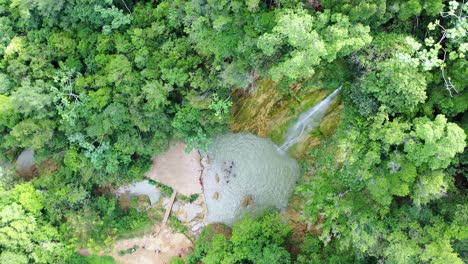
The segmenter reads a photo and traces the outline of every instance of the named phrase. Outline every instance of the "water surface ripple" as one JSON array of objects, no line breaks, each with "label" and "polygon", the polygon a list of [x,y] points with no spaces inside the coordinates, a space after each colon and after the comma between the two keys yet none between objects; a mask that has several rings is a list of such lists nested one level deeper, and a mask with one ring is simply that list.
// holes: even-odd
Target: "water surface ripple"
[{"label": "water surface ripple", "polygon": [[300,172],[297,162],[282,151],[270,140],[247,133],[233,133],[218,136],[202,161],[204,168],[203,182],[206,204],[208,209],[207,222],[222,222],[230,225],[243,216],[244,212],[248,212],[252,215],[259,215],[267,209],[273,207],[285,210],[290,195]]}]

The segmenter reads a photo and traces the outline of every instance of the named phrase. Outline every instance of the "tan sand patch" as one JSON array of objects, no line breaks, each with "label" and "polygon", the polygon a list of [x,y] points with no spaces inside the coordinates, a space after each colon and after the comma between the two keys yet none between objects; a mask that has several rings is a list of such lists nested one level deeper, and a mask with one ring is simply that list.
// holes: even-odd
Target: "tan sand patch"
[{"label": "tan sand patch", "polygon": [[167,151],[159,155],[153,160],[153,164],[150,170],[146,173],[146,177],[150,178],[156,181],[172,188],[183,195],[189,196],[193,194],[202,193],[202,187],[200,181],[200,177],[202,169],[200,162],[200,156],[197,150],[193,150],[189,153],[185,152],[186,145],[184,143],[178,142]]},{"label": "tan sand patch", "polygon": [[[154,227],[154,232],[150,235],[146,235],[142,237],[135,238],[116,241],[114,244],[114,248],[111,255],[118,263],[129,264],[160,264],[169,263],[172,257],[184,257],[192,251],[193,245],[191,241],[184,235],[180,233],[173,233],[169,227],[162,225]],[[128,249],[134,246],[140,247],[135,252],[119,256],[119,251]]]}]

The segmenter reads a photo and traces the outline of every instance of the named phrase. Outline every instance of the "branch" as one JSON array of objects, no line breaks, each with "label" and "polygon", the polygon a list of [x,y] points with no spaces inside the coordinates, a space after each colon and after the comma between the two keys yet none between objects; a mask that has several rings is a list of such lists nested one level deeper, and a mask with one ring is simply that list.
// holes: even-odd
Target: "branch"
[{"label": "branch", "polygon": [[442,76],[444,80],[446,89],[447,89],[451,97],[453,97],[451,91],[454,90],[456,94],[457,93],[459,92],[456,89],[456,88],[451,81],[451,79],[450,77],[446,78],[445,73],[444,67],[441,67]]},{"label": "branch", "polygon": [[121,0],[121,1],[124,5],[127,10],[131,15],[132,12],[131,11],[124,0]]}]

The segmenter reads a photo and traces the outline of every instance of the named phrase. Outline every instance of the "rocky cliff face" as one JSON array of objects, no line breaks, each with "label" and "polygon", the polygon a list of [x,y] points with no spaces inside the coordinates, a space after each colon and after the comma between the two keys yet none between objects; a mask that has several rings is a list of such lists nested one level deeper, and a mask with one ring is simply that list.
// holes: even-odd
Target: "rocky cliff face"
[{"label": "rocky cliff face", "polygon": [[[279,84],[269,79],[263,79],[258,82],[252,93],[240,93],[235,97],[232,111],[231,126],[231,132],[237,132],[246,131],[262,137],[269,137],[277,144],[281,144],[288,129],[294,122],[300,114],[321,101],[331,92],[331,90],[317,89],[309,89],[299,84],[292,85],[290,95],[286,96],[279,93]],[[310,132],[308,136],[289,150],[289,154],[296,158],[302,158],[308,149],[319,144],[322,139],[332,135],[340,121],[341,113],[343,107],[340,103],[340,95],[333,102],[322,121],[320,127]]]}]

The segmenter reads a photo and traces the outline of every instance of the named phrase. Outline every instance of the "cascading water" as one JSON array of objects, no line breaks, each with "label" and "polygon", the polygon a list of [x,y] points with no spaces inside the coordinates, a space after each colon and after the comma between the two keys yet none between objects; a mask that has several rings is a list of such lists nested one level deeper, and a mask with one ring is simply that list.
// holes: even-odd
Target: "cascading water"
[{"label": "cascading water", "polygon": [[300,174],[300,170],[296,161],[287,155],[286,150],[297,142],[303,134],[318,126],[320,121],[325,114],[331,102],[341,89],[340,87],[318,104],[299,116],[296,123],[289,129],[285,142],[280,148],[270,140],[247,133],[227,134],[221,135],[215,139],[214,143],[206,153],[202,153],[202,164],[204,168],[202,176],[204,196],[208,211],[206,222],[221,222],[230,225],[240,218],[247,212],[251,215],[259,215],[268,208],[274,207],[285,210],[289,198]]},{"label": "cascading water", "polygon": [[342,85],[329,95],[322,101],[318,104],[314,106],[307,111],[301,114],[295,124],[289,128],[288,133],[286,134],[284,143],[279,147],[283,151],[287,151],[291,147],[297,143],[305,133],[309,133],[313,129],[319,126],[321,120],[325,114],[332,101],[336,95],[341,91]]}]

